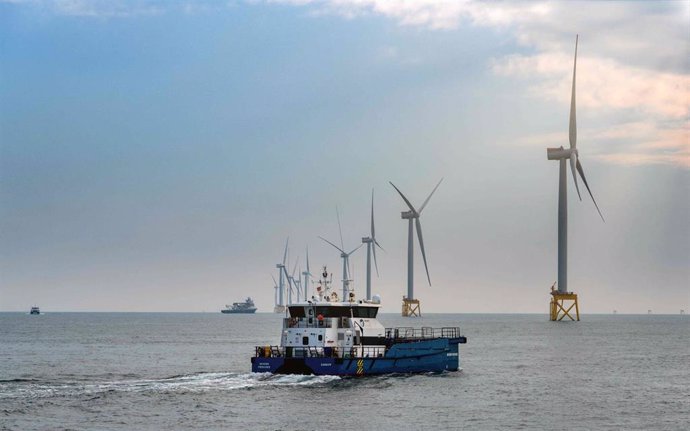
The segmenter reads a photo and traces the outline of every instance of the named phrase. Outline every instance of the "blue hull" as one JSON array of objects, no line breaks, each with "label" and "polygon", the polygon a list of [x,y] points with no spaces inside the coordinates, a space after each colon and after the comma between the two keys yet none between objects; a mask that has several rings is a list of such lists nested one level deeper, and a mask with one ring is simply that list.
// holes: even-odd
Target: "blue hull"
[{"label": "blue hull", "polygon": [[441,338],[393,344],[382,357],[252,357],[252,372],[267,372],[279,374],[301,374],[355,376],[395,373],[409,373],[455,371],[459,370],[459,361],[458,344],[465,342],[464,337],[459,338]]}]

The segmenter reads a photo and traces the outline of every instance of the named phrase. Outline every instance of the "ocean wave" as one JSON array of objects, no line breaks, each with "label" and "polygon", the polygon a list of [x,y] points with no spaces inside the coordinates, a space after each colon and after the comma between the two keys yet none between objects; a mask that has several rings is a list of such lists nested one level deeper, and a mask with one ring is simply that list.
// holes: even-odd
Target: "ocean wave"
[{"label": "ocean wave", "polygon": [[29,379],[19,379],[0,381],[0,399],[57,397],[96,396],[108,393],[129,392],[199,392],[232,390],[282,386],[306,386],[323,385],[341,379],[336,376],[289,375],[275,375],[268,373],[238,373],[206,372],[168,377],[160,379],[146,379],[92,382],[94,383],[69,381],[45,382]]}]

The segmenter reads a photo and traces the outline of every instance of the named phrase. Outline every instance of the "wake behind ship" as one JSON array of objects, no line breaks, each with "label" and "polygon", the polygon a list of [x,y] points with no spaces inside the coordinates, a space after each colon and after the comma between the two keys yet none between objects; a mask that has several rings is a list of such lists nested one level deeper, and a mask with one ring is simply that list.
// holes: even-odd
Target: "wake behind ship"
[{"label": "wake behind ship", "polygon": [[221,310],[222,313],[227,314],[250,314],[255,313],[257,309],[252,299],[249,297],[243,302],[236,302],[232,304],[232,306],[226,304],[226,308]]}]

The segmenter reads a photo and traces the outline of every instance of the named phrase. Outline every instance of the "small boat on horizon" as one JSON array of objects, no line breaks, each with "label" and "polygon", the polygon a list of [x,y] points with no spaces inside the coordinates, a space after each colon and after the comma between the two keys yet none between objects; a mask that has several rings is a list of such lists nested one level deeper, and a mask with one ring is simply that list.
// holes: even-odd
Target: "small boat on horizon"
[{"label": "small boat on horizon", "polygon": [[39,315],[41,314],[40,310],[38,306],[32,306],[30,310],[30,315]]},{"label": "small boat on horizon", "polygon": [[251,314],[255,313],[257,309],[251,297],[249,297],[243,302],[236,302],[232,304],[232,306],[226,304],[226,308],[220,311],[224,314]]}]

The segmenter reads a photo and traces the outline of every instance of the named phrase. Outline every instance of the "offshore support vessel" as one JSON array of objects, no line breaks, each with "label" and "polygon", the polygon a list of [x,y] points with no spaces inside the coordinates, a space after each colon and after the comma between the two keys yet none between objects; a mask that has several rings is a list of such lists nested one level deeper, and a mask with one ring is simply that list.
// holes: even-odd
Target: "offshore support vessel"
[{"label": "offshore support vessel", "polygon": [[330,290],[325,266],[322,278],[316,289],[318,294],[309,301],[287,305],[287,315],[283,320],[280,346],[257,346],[251,360],[253,372],[267,372],[281,374],[302,374],[356,376],[379,374],[455,371],[460,369],[459,344],[467,343],[457,327],[430,328],[386,328],[376,319],[380,306],[380,296],[374,295],[371,301],[355,300],[354,292],[350,291],[345,300],[340,300],[336,292]]},{"label": "offshore support vessel", "polygon": [[222,313],[227,314],[251,314],[256,312],[257,310],[253,301],[249,296],[244,302],[236,302],[232,304],[232,306],[226,304],[226,308],[221,310]]}]

